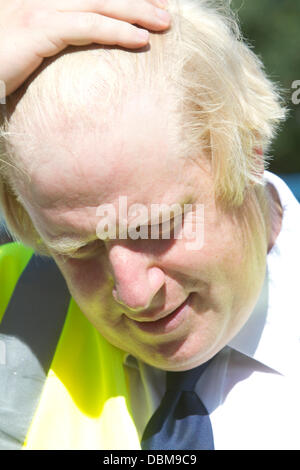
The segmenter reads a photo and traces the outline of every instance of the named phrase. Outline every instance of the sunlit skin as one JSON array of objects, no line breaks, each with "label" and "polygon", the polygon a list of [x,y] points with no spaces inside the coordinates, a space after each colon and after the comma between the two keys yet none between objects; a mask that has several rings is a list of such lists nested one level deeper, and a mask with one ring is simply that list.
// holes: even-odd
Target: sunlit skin
[{"label": "sunlit skin", "polygon": [[[46,245],[62,236],[82,237],[88,245],[72,256],[52,253],[68,284],[71,293],[84,314],[109,342],[156,367],[168,370],[181,370],[191,368],[209,359],[225,346],[246,322],[258,298],[265,276],[266,256],[258,256],[246,247],[239,220],[231,214],[220,211],[214,202],[213,181],[209,164],[199,165],[187,155],[178,156],[168,138],[165,115],[146,98],[126,107],[126,115],[104,137],[99,123],[91,132],[87,126],[84,137],[74,129],[48,132],[46,137],[54,152],[44,151],[42,144],[44,136],[40,133],[41,151],[37,156],[24,156],[24,163],[31,176],[31,186],[20,181],[19,190],[27,210]],[[127,196],[128,204],[141,203],[150,208],[152,203],[180,203],[205,204],[204,246],[198,251],[186,250],[186,239],[168,240],[108,240],[104,242],[97,239],[96,230],[99,219],[95,211],[100,204],[113,204],[117,212],[119,196]],[[251,241],[258,246],[258,252],[267,254],[268,240],[254,235]],[[187,304],[183,311],[172,320],[164,318],[187,300]]]}]

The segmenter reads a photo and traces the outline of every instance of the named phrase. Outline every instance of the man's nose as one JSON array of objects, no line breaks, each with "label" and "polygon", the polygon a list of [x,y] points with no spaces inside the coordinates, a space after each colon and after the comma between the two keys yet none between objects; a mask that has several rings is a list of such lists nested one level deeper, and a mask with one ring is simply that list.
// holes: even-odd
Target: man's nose
[{"label": "man's nose", "polygon": [[155,265],[148,254],[134,250],[125,244],[113,244],[108,249],[109,259],[115,284],[113,291],[113,296],[117,302],[124,305],[131,310],[138,312],[158,305],[153,305],[162,299],[159,300],[157,295],[165,283],[165,275],[162,269]]}]

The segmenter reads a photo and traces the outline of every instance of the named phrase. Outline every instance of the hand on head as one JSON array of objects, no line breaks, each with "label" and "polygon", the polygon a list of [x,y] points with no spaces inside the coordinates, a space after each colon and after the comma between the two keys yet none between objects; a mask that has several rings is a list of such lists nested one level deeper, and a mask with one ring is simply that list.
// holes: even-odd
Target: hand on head
[{"label": "hand on head", "polygon": [[159,31],[166,29],[169,25],[170,16],[164,9],[165,0],[114,0],[107,2],[96,0],[54,0],[47,2],[40,0],[27,0],[23,2],[16,0],[0,0],[0,79],[4,85],[0,89],[0,98],[13,92],[39,67],[45,57],[51,57],[59,53],[69,45],[81,46],[94,43],[120,46],[133,49],[145,46],[148,42],[148,30]]}]

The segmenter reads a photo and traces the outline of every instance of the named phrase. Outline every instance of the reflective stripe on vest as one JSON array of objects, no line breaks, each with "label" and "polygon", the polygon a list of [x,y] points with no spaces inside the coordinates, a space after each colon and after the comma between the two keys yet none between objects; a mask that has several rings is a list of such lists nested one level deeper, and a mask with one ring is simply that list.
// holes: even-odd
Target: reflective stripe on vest
[{"label": "reflective stripe on vest", "polygon": [[39,400],[44,383],[46,379],[67,313],[70,297],[65,281],[53,260],[33,255],[20,278],[7,308],[0,326],[0,339],[5,346],[5,363],[2,369],[0,385],[1,408],[0,425],[0,448],[13,449],[21,448],[24,442]]},{"label": "reflective stripe on vest", "polygon": [[[95,329],[82,313],[72,298],[70,302],[65,283],[54,263],[50,260],[33,257],[20,278],[5,314],[0,328],[6,351],[6,364],[0,364],[0,448],[53,449],[139,449],[140,445],[136,429],[131,417],[127,383],[123,363],[124,353],[107,342]],[[0,247],[0,280],[1,278],[1,255],[6,247]],[[9,244],[6,249],[12,250],[14,244]],[[17,246],[15,246],[15,254],[17,259]],[[69,303],[69,307],[65,321],[64,319]]]}]

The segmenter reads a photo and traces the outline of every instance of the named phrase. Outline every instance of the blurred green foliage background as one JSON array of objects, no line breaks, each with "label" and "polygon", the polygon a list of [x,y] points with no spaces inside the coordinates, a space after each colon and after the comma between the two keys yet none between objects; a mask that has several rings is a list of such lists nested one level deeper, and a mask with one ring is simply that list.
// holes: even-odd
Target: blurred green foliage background
[{"label": "blurred green foliage background", "polygon": [[281,86],[287,107],[290,111],[287,121],[282,126],[271,149],[271,153],[274,157],[270,164],[269,169],[277,174],[286,173],[300,173],[300,105],[293,104],[292,95],[296,90],[292,88],[292,83],[300,78],[300,0],[232,0],[231,5],[239,18],[242,31],[248,43],[264,62],[267,74],[270,78]]}]

